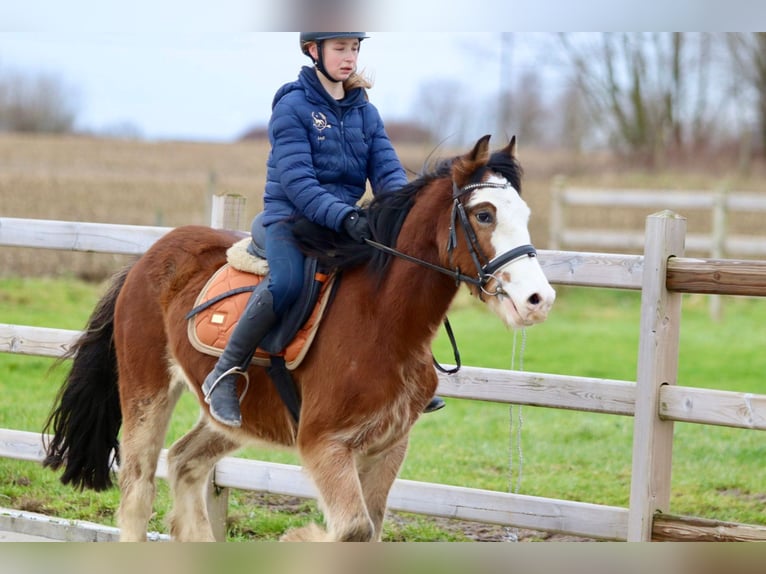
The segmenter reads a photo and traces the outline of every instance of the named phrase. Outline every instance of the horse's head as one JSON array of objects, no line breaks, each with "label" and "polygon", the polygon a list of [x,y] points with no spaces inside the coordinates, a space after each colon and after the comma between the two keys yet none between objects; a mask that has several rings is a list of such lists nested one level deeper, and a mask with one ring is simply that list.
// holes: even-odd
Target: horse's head
[{"label": "horse's head", "polygon": [[392,257],[406,260],[468,284],[473,293],[487,303],[509,326],[520,327],[544,321],[556,297],[537,260],[527,227],[530,210],[519,194],[521,169],[515,157],[515,138],[503,149],[490,154],[488,135],[479,140],[469,153],[450,160],[439,161],[431,172],[421,175],[399,191],[376,196],[367,209],[374,240],[361,245],[348,237],[304,220],[295,224],[294,233],[305,253],[317,258],[326,265],[340,270],[362,265],[377,278],[379,286],[387,274]]},{"label": "horse's head", "polygon": [[528,228],[530,209],[520,195],[520,183],[521,169],[515,157],[515,136],[504,149],[491,153],[489,149],[489,136],[483,136],[470,152],[455,159],[452,165],[453,199],[452,225],[446,255],[451,267],[470,277],[475,270],[477,281],[466,280],[473,294],[482,299],[510,327],[527,326],[544,321],[555,299],[555,293],[544,274],[531,244]]}]

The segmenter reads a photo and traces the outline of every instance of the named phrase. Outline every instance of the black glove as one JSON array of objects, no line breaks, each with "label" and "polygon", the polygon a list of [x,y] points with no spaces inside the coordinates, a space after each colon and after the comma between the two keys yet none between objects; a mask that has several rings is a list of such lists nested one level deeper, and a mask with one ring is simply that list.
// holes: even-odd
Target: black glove
[{"label": "black glove", "polygon": [[353,211],[343,219],[343,227],[350,237],[359,243],[364,243],[366,239],[371,239],[371,233],[367,216],[362,212]]}]

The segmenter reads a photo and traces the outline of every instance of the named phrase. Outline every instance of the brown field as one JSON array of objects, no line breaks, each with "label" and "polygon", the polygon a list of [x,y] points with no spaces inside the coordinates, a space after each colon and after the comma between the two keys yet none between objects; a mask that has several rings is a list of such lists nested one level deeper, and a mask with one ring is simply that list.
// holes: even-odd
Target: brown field
[{"label": "brown field", "polygon": [[[185,224],[206,224],[209,220],[209,197],[213,192],[243,194],[247,200],[246,223],[260,210],[267,149],[266,142],[211,143],[126,141],[73,136],[63,137],[2,134],[0,138],[0,217],[14,217],[146,225],[178,226]],[[766,192],[766,168],[752,166],[748,174],[737,173],[724,160],[690,168],[655,170],[626,168],[600,155],[575,156],[561,152],[526,150],[521,146],[519,154],[525,173],[523,194],[532,209],[531,231],[533,242],[540,248],[547,247],[551,190],[554,177],[564,174],[571,185],[629,188],[713,189],[726,179],[734,189]],[[0,275],[69,275],[101,280],[128,260],[121,256],[2,247],[0,251]],[[567,217],[579,226],[641,229],[648,211],[619,209],[579,210],[570,212]],[[396,145],[405,167],[417,173],[432,152],[428,147]],[[733,233],[763,233],[763,214],[745,214],[732,222]],[[689,220],[689,231],[704,232],[710,227],[708,213],[683,213]],[[445,150],[439,157],[463,150]]]}]

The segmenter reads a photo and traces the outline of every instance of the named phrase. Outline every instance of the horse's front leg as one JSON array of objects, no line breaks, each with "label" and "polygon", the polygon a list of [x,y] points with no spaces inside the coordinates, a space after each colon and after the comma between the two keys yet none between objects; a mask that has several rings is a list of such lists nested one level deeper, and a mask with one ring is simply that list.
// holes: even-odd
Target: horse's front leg
[{"label": "horse's front leg", "polygon": [[304,467],[314,481],[319,493],[320,505],[324,513],[328,529],[326,532],[316,525],[311,525],[289,531],[281,538],[285,541],[371,541],[375,534],[375,527],[367,510],[363,493],[352,451],[344,444],[335,439],[313,439],[310,444],[299,444]]},{"label": "horse's front leg", "polygon": [[374,541],[380,541],[382,536],[382,527],[386,511],[389,493],[403,463],[408,446],[408,436],[405,436],[401,441],[383,453],[372,456],[360,456],[357,461],[359,476],[367,509],[374,526]]}]

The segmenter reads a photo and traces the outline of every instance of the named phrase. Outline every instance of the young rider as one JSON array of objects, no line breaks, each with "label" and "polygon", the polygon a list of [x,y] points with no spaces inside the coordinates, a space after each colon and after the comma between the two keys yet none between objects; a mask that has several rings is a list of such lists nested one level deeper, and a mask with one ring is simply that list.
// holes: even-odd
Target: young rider
[{"label": "young rider", "polygon": [[[268,130],[271,147],[264,198],[265,249],[270,271],[268,287],[254,292],[213,371],[206,377],[202,388],[212,416],[221,423],[235,427],[242,425],[236,385],[238,376],[245,370],[258,344],[297,298],[303,285],[304,257],[292,240],[292,223],[298,215],[337,231],[344,231],[359,243],[371,236],[365,214],[355,208],[369,181],[374,194],[396,191],[407,183],[406,174],[386,133],[378,110],[368,101],[366,90],[372,85],[356,71],[360,42],[368,36],[363,32],[301,32],[300,48],[315,64],[301,69],[297,80],[282,86],[275,94]],[[435,396],[425,412],[441,408],[445,403]]]}]

